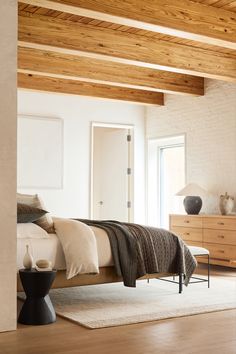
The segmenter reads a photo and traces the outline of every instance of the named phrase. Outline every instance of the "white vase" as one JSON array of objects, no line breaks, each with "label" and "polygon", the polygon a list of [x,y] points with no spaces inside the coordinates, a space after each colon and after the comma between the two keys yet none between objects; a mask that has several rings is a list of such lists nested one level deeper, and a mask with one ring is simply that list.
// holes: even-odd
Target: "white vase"
[{"label": "white vase", "polygon": [[29,250],[29,245],[26,245],[26,252],[23,259],[23,265],[25,269],[29,269],[30,270],[33,266],[33,258]]},{"label": "white vase", "polygon": [[234,206],[234,198],[228,195],[226,191],[225,195],[221,195],[220,197],[220,201],[219,205],[220,209],[222,215],[227,215],[231,213]]}]

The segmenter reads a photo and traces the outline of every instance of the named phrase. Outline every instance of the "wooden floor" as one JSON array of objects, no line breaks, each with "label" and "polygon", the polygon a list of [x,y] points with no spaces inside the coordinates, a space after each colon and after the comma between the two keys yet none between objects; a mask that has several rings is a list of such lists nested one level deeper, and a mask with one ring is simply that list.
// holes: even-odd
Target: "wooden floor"
[{"label": "wooden floor", "polygon": [[[204,354],[236,354],[236,310],[229,310],[218,312],[160,321],[156,321],[147,323],[93,330],[87,329],[63,319],[58,318],[56,323],[50,325],[38,327],[19,325],[17,331],[13,332],[0,333],[0,354],[101,354],[155,354],[176,353],[189,354],[193,353]],[[236,272],[228,269],[215,266],[212,273],[215,276],[228,279],[236,282]],[[205,266],[201,266],[201,272],[206,273]]]}]

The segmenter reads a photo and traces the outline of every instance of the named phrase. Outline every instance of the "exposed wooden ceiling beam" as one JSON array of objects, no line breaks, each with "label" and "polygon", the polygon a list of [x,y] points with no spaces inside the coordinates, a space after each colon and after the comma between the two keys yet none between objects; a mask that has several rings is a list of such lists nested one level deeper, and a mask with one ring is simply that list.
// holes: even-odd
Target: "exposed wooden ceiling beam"
[{"label": "exposed wooden ceiling beam", "polygon": [[235,14],[228,11],[186,0],[130,0],[126,1],[122,0],[43,0],[22,0],[23,3],[38,6],[82,16],[89,17],[100,20],[157,32],[192,40],[233,49],[236,49],[236,18]]},{"label": "exposed wooden ceiling beam", "polygon": [[18,69],[33,73],[46,73],[47,75],[54,74],[61,78],[68,76],[77,80],[94,82],[145,90],[195,95],[204,95],[204,79],[199,77],[151,69],[111,62],[107,61],[76,56],[44,51],[36,49],[18,47]]},{"label": "exposed wooden ceiling beam", "polygon": [[51,92],[94,97],[105,98],[109,99],[126,101],[136,103],[151,105],[164,105],[164,98],[162,93],[139,90],[121,87],[84,82],[72,80],[55,78],[51,77],[36,75],[30,75],[23,73],[18,73],[18,88],[30,89],[31,90]]},{"label": "exposed wooden ceiling beam", "polygon": [[46,50],[58,51],[67,54],[83,55],[100,59],[105,59],[130,64],[181,73],[212,78],[232,81],[236,81],[236,57],[212,51],[164,41],[124,32],[115,31],[107,28],[102,28],[90,25],[85,25],[81,23],[74,23],[70,21],[65,21],[44,16],[32,15],[19,15],[19,40],[21,46],[30,46],[38,49],[38,45],[44,45]]}]

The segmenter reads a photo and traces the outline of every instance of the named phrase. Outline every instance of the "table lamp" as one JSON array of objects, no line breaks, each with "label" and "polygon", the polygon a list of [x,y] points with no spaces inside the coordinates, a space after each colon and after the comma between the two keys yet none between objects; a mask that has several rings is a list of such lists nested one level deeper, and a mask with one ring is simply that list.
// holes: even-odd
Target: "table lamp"
[{"label": "table lamp", "polygon": [[197,215],[200,211],[202,206],[202,200],[200,196],[208,195],[207,194],[207,193],[203,188],[198,185],[194,183],[189,183],[191,184],[188,184],[175,195],[180,196],[185,196],[183,203],[184,205],[185,210],[187,214]]}]

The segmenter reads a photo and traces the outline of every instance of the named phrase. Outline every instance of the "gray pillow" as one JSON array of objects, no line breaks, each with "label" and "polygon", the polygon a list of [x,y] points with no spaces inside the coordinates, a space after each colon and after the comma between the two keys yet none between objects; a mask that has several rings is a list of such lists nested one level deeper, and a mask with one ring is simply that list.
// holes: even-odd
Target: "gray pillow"
[{"label": "gray pillow", "polygon": [[37,220],[43,216],[48,212],[42,209],[34,207],[21,203],[17,203],[17,223],[28,223],[33,222]]},{"label": "gray pillow", "polygon": [[[42,200],[38,194],[33,195],[23,194],[17,193],[17,203],[20,203],[30,205],[30,206],[45,210],[45,208],[44,204]],[[38,220],[35,221],[35,223],[49,233],[55,233],[54,225],[52,217],[51,217],[49,212],[43,216]]]}]

